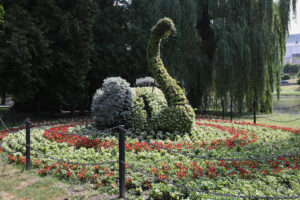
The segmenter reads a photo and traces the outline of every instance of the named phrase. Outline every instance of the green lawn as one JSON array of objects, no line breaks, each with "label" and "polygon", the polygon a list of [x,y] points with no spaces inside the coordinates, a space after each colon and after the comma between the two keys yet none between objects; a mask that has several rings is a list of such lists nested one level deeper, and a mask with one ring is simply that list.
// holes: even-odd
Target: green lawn
[{"label": "green lawn", "polygon": [[36,170],[25,171],[24,168],[12,164],[8,164],[6,154],[0,153],[0,200],[6,200],[10,199],[15,200],[25,199],[40,200],[56,200],[71,199],[75,200],[84,199],[111,199],[111,197],[100,195],[97,191],[89,189],[88,185],[73,184],[75,183],[60,180],[54,177],[48,176],[44,177],[38,176]]},{"label": "green lawn", "polygon": [[[257,121],[255,122],[263,124],[280,126],[284,127],[288,127],[296,129],[300,128],[300,114],[281,114],[275,113],[277,114],[267,115],[258,115],[257,117]],[[249,118],[250,117],[244,117],[246,118],[241,118],[235,119],[233,120],[237,120],[249,122],[253,122],[253,117]],[[294,119],[298,119],[298,120],[290,122],[285,122],[287,121],[296,120]],[[283,122],[278,122],[278,121],[282,121]],[[273,120],[275,121],[272,121]]]},{"label": "green lawn", "polygon": [[[300,85],[297,85],[297,80],[299,79],[293,78],[295,79],[288,80],[289,84],[290,85],[282,85],[281,88],[281,95],[286,96],[291,96],[300,95]],[[275,91],[273,94],[275,96],[277,95]]]}]

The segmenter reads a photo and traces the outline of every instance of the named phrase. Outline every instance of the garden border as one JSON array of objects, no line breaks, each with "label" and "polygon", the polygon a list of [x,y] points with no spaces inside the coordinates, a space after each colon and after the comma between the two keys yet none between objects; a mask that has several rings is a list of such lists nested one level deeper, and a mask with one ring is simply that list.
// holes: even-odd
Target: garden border
[{"label": "garden border", "polygon": [[[300,195],[296,196],[261,196],[255,196],[239,195],[220,193],[216,192],[212,192],[190,187],[172,182],[168,182],[158,177],[152,175],[142,169],[137,169],[130,164],[125,162],[125,135],[127,134],[132,136],[138,139],[143,141],[149,145],[152,145],[165,150],[169,152],[173,152],[181,155],[191,157],[195,157],[206,160],[242,161],[246,161],[261,160],[278,158],[283,157],[291,157],[296,156],[300,154],[300,152],[295,153],[276,156],[262,157],[258,158],[236,159],[219,158],[205,157],[197,156],[176,151],[167,148],[150,142],[124,128],[124,126],[120,125],[103,131],[119,130],[119,161],[112,161],[101,163],[74,163],[67,161],[55,158],[44,153],[30,146],[30,143],[22,146],[28,147],[28,149],[33,150],[44,156],[62,163],[87,166],[85,165],[93,165],[91,166],[99,165],[110,164],[119,162],[119,177],[120,175],[119,184],[120,198],[125,198],[125,165],[132,169],[134,171],[141,174],[150,176],[161,182],[165,183],[167,186],[168,184],[184,189],[204,193],[211,195],[223,197],[243,198],[252,199],[296,199],[300,198]],[[33,124],[28,118],[26,121],[27,133],[27,137],[30,136],[30,132],[31,126],[36,127],[42,127],[39,125]],[[0,121],[3,125],[6,131],[11,132],[6,126],[0,116]],[[11,154],[16,152],[11,152],[6,149],[2,146],[3,142],[0,142],[0,147],[4,150]],[[26,156],[26,163],[30,163],[30,153],[29,155],[29,160]],[[57,135],[62,133],[56,132]],[[71,135],[75,136],[75,134],[67,134]]]}]

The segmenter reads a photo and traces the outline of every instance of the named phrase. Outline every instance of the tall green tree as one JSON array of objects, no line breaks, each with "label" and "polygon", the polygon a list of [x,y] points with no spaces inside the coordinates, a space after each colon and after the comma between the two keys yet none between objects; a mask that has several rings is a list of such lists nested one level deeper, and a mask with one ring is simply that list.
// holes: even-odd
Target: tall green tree
[{"label": "tall green tree", "polygon": [[61,0],[39,1],[20,1],[3,1],[3,5],[6,10],[5,18],[4,39],[1,45],[1,65],[5,68],[0,72],[7,77],[3,79],[6,83],[6,89],[7,93],[13,95],[15,101],[19,104],[41,101],[41,104],[51,107],[61,105],[65,107],[81,107],[87,104],[88,94],[87,89],[89,85],[87,77],[89,71],[91,67],[91,61],[90,61],[93,44],[93,35],[92,31],[93,17],[95,13],[93,0],[59,1]]},{"label": "tall green tree", "polygon": [[126,73],[126,67],[124,67],[128,65],[128,58],[126,48],[126,44],[129,44],[126,40],[128,17],[128,10],[126,1],[120,1],[117,5],[115,0],[96,0],[96,13],[93,24],[92,29],[94,37],[93,44],[92,65],[91,69],[88,76],[92,86],[88,89],[91,97],[95,92],[102,84],[103,80],[109,76],[121,76],[124,78],[123,74]]},{"label": "tall green tree", "polygon": [[41,75],[49,68],[49,57],[50,53],[49,46],[49,41],[44,36],[41,30],[35,24],[34,20],[26,8],[29,4],[17,1],[5,2],[3,4],[6,9],[6,12],[4,18],[4,26],[2,30],[2,36],[3,38],[0,42],[1,49],[0,52],[0,59],[1,73],[0,71],[2,90],[2,94],[8,94],[13,95],[15,101],[25,101],[33,99],[35,95],[38,91],[40,86],[44,84],[44,81]]},{"label": "tall green tree", "polygon": [[174,76],[183,82],[189,97],[193,106],[204,107],[207,105],[207,100],[212,96],[222,99],[231,99],[236,106],[236,110],[243,111],[252,109],[252,102],[256,100],[262,112],[271,112],[272,108],[272,93],[276,88],[279,93],[280,74],[285,48],[285,39],[288,33],[289,16],[291,12],[296,10],[296,0],[280,0],[276,2],[272,0],[227,0],[229,1],[219,0],[212,1],[206,0],[157,0],[149,2],[155,6],[159,16],[166,16],[173,19],[180,35],[174,39],[174,42],[164,46],[170,53],[164,54],[167,67],[173,69]]},{"label": "tall green tree", "polygon": [[[40,98],[44,97],[44,102],[48,102],[55,105],[63,105],[66,107],[74,109],[83,107],[87,104],[88,94],[87,90],[89,83],[87,76],[91,68],[91,60],[93,45],[93,37],[92,26],[94,21],[95,7],[94,1],[90,0],[61,1],[59,0],[50,0],[48,1],[41,1],[37,2],[35,14],[41,23],[40,25],[48,39],[51,41],[50,48],[52,51],[51,56],[52,66],[46,78],[46,85],[41,90],[39,94]],[[37,14],[43,14],[40,16]]]},{"label": "tall green tree", "polygon": [[[5,104],[6,100],[6,93],[5,89],[6,87],[4,81],[0,79],[0,90],[1,104]],[[0,3],[0,28],[1,26],[0,31],[0,35],[1,41],[3,34],[3,30],[2,32],[3,28],[3,21],[4,23],[3,19],[5,12],[3,7]],[[3,74],[1,73],[3,70],[3,66],[2,68],[0,64],[0,77],[3,77]]]}]

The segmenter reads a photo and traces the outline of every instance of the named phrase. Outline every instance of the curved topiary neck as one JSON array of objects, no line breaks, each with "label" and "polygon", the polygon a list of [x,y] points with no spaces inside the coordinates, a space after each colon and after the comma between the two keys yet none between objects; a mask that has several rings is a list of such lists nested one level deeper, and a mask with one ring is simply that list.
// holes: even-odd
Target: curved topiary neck
[{"label": "curved topiary neck", "polygon": [[[171,33],[175,33],[176,29],[174,24],[172,20],[168,18],[164,18],[158,21],[158,22],[152,29],[147,49],[147,58],[149,66],[150,71],[153,75],[154,79],[158,82],[168,102],[169,106],[177,106],[188,105],[189,103],[183,91],[177,83],[176,80],[171,77],[167,71],[160,57],[160,48],[161,40],[168,37]],[[193,114],[194,116],[194,112],[192,110]]]}]

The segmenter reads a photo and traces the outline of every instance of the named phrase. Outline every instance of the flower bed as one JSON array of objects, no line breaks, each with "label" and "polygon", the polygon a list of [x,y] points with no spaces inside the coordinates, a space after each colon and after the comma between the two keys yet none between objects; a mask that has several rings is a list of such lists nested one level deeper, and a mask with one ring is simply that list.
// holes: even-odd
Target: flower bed
[{"label": "flower bed", "polygon": [[[300,150],[300,135],[297,130],[257,125],[246,123],[202,119],[197,121],[198,126],[190,135],[172,137],[166,132],[163,137],[140,134],[144,138],[149,140],[150,144],[132,137],[126,136],[126,161],[128,165],[126,171],[126,186],[129,194],[136,197],[147,193],[152,199],[176,199],[181,198],[202,199],[227,199],[223,197],[218,197],[204,193],[188,191],[171,185],[166,186],[162,181],[170,182],[206,191],[215,191],[219,193],[264,196],[294,196],[300,193],[300,156],[277,157],[281,155],[294,153]],[[52,157],[79,164],[72,164],[60,163],[55,160],[43,156],[32,150],[32,164],[38,169],[38,173],[43,176],[50,174],[65,179],[90,183],[94,188],[113,193],[118,193],[118,163],[90,166],[81,166],[80,163],[99,163],[118,160],[118,144],[117,133],[100,132],[95,130],[91,124],[86,122],[66,124],[61,122],[55,123],[45,123],[40,127],[32,128],[31,135],[31,143],[32,147]],[[12,134],[3,131],[0,136],[6,149],[19,152],[9,156],[9,161],[24,165],[25,146],[25,134],[24,129]],[[129,167],[132,165],[146,173],[142,174],[136,172]],[[256,158],[267,157],[271,159],[244,160],[250,157]],[[205,156],[209,158],[204,160],[199,158]],[[233,158],[237,160],[226,161]],[[154,138],[165,138],[164,140]]]}]

